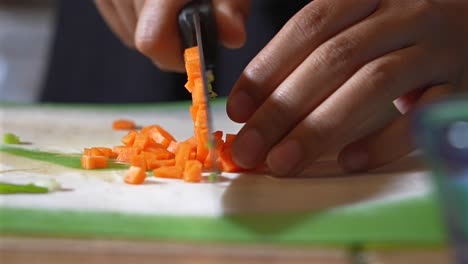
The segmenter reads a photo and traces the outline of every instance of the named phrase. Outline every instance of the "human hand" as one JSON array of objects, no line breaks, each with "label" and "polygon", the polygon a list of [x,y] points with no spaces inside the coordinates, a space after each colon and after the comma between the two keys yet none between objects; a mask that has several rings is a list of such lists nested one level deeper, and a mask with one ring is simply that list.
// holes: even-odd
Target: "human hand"
[{"label": "human hand", "polygon": [[[303,171],[305,167],[331,148],[348,144],[340,153],[339,162],[346,171],[361,171],[378,167],[402,157],[414,149],[409,134],[409,115],[414,107],[420,105],[468,85],[468,34],[465,28],[468,15],[468,2],[464,0],[348,0],[315,0],[297,13],[245,69],[229,97],[227,108],[230,118],[236,122],[245,123],[233,145],[233,156],[236,163],[245,168],[253,168],[264,160],[275,174],[292,176]],[[376,119],[395,99],[403,114],[386,122],[386,126],[379,128],[376,124],[365,133],[359,127],[368,120]],[[349,145],[348,138],[361,138]]]},{"label": "human hand", "polygon": [[[182,46],[179,34],[177,18],[180,9],[190,0],[95,0],[96,5],[101,14],[111,29],[128,47],[135,48],[148,57],[162,70],[184,72],[184,67],[182,55]],[[227,47],[232,48],[240,48],[244,43],[246,38],[245,25],[245,21],[250,9],[250,0],[213,0],[213,5],[217,22],[219,37],[220,42]]]}]

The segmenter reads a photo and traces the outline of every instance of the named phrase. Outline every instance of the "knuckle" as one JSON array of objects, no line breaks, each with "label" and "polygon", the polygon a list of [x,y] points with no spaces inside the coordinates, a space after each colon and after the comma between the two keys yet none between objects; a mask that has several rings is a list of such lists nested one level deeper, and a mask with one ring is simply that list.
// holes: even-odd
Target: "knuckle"
[{"label": "knuckle", "polygon": [[376,61],[370,63],[363,68],[365,74],[363,78],[366,78],[366,86],[361,88],[365,90],[365,88],[378,91],[381,97],[386,98],[390,98],[392,93],[389,89],[383,89],[383,87],[398,87],[401,82],[402,81],[398,78],[398,74],[395,73],[395,66],[391,61],[387,60],[382,60]]},{"label": "knuckle", "polygon": [[307,137],[303,142],[311,142],[313,146],[310,147],[314,148],[316,142],[320,142],[324,144],[333,140],[337,125],[334,118],[331,118],[323,111],[317,109],[307,117],[304,123],[303,130],[305,130],[301,133]]},{"label": "knuckle", "polygon": [[305,7],[297,14],[290,19],[286,26],[286,29],[291,31],[291,36],[297,37],[301,42],[309,42],[315,38],[316,33],[320,31],[326,23],[327,19],[327,14],[329,14],[329,5],[314,5],[310,4]]},{"label": "knuckle", "polygon": [[[296,121],[297,113],[291,103],[291,98],[282,94],[275,92],[265,101],[255,118],[257,120],[258,126],[268,140],[273,143],[283,136],[290,128],[291,130]],[[273,123],[278,129],[271,129]]]},{"label": "knuckle", "polygon": [[270,96],[270,98],[266,103],[266,107],[268,108],[270,116],[276,123],[283,123],[291,119],[291,113],[294,113],[298,112],[292,107],[294,104],[292,99],[286,92],[276,91]]},{"label": "knuckle", "polygon": [[424,23],[426,27],[438,27],[445,22],[445,18],[444,20],[442,9],[432,0],[415,0],[413,3],[413,14],[415,18]]},{"label": "knuckle", "polygon": [[155,38],[149,37],[141,37],[137,35],[134,40],[135,46],[137,50],[145,55],[150,57],[154,59],[153,57],[155,56],[157,48],[157,42]]},{"label": "knuckle", "polygon": [[357,41],[347,36],[339,36],[327,42],[323,47],[319,49],[318,54],[318,59],[327,66],[331,66],[330,67],[343,64],[352,60],[353,56],[358,53]]}]

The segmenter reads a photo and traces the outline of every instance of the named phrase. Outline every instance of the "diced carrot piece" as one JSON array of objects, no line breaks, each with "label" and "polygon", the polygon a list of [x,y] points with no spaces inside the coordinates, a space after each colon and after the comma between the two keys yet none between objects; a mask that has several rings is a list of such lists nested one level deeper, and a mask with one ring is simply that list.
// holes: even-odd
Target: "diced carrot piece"
[{"label": "diced carrot piece", "polygon": [[111,148],[101,147],[96,147],[92,149],[96,149],[98,150],[105,156],[109,158],[112,158],[117,156],[114,154],[112,149]]},{"label": "diced carrot piece", "polygon": [[84,148],[83,155],[91,156],[91,148]]},{"label": "diced carrot piece", "polygon": [[103,147],[94,147],[90,148],[85,148],[84,151],[84,155],[93,156],[104,156],[109,158],[116,157],[116,155],[113,151],[112,149]]},{"label": "diced carrot piece", "polygon": [[183,175],[183,171],[182,167],[178,166],[168,166],[166,167],[161,167],[154,170],[153,169],[153,174],[157,177],[163,178],[180,179],[181,179]]},{"label": "diced carrot piece", "polygon": [[151,132],[149,131],[153,129],[158,125],[148,125],[150,126],[146,126],[141,129],[141,133],[148,133]]},{"label": "diced carrot piece", "polygon": [[208,128],[208,114],[206,106],[199,106],[195,122],[194,123],[195,128],[206,129]]},{"label": "diced carrot piece", "polygon": [[193,123],[195,123],[198,111],[198,105],[194,105],[190,107],[189,110],[192,120]]},{"label": "diced carrot piece", "polygon": [[192,101],[193,105],[205,105],[206,102],[205,97],[205,92],[203,84],[203,80],[201,78],[197,78],[194,82],[194,86],[192,92]]},{"label": "diced carrot piece", "polygon": [[141,150],[137,148],[131,147],[127,147],[127,148],[122,150],[118,155],[116,159],[118,162],[131,163],[133,157],[139,154]]},{"label": "diced carrot piece", "polygon": [[81,159],[81,162],[82,168],[87,169],[93,169],[106,168],[107,166],[107,162],[108,158],[104,156],[93,156],[83,155]]},{"label": "diced carrot piece", "polygon": [[199,50],[197,46],[196,46],[194,47],[193,47],[185,49],[184,54],[184,58],[186,62],[189,62],[194,61],[199,62],[200,59],[199,54]]},{"label": "diced carrot piece", "polygon": [[226,134],[225,145],[224,144],[225,148],[229,148],[231,147],[234,140],[236,136],[235,134]]},{"label": "diced carrot piece", "polygon": [[132,147],[126,146],[114,146],[112,150],[115,156],[119,156],[117,155],[124,150],[129,148],[133,148]]},{"label": "diced carrot piece", "polygon": [[171,142],[167,148],[168,151],[175,154],[177,152],[179,143],[180,142],[172,141]]},{"label": "diced carrot piece", "polygon": [[185,182],[191,182],[196,183],[201,182],[202,178],[202,164],[197,160],[188,160],[185,165],[184,173],[183,174],[183,178]]},{"label": "diced carrot piece", "polygon": [[235,164],[233,160],[232,159],[231,149],[227,148],[222,151],[219,155],[217,159],[217,163],[220,170],[226,172],[238,172],[242,171],[242,168]]},{"label": "diced carrot piece", "polygon": [[167,131],[161,127],[160,126],[156,126],[148,132],[151,138],[157,143],[165,147],[166,148],[168,147],[171,141],[176,141],[174,137]]},{"label": "diced carrot piece", "polygon": [[196,157],[200,162],[204,163],[205,160],[208,154],[208,145],[207,147],[208,142],[207,137],[208,133],[208,129],[196,129],[195,131],[195,135],[197,139],[197,157]]},{"label": "diced carrot piece", "polygon": [[189,156],[189,160],[195,160],[196,158],[196,153],[197,155],[196,150],[197,149],[191,151]]},{"label": "diced carrot piece", "polygon": [[193,89],[194,84],[193,80],[189,79],[185,85],[184,86],[187,90],[187,91],[191,93]]},{"label": "diced carrot piece", "polygon": [[133,142],[133,147],[138,148],[142,150],[146,148],[149,144],[149,138],[148,134],[144,133],[138,133],[135,137],[134,144]]},{"label": "diced carrot piece", "polygon": [[214,142],[215,146],[211,149],[210,148],[207,157],[204,162],[203,166],[207,169],[212,169],[213,167],[213,163],[217,161],[216,160],[223,148],[224,143],[220,137],[219,138],[219,134],[214,136]]},{"label": "diced carrot piece", "polygon": [[193,148],[196,148],[197,144],[197,142],[195,136],[193,136],[189,138],[182,142],[185,142],[191,144]]},{"label": "diced carrot piece", "polygon": [[174,158],[174,154],[165,149],[161,148],[157,148],[155,149],[149,149],[145,150],[145,153],[151,153],[151,157],[155,159],[161,160],[172,159]]},{"label": "diced carrot piece", "polygon": [[148,169],[147,168],[146,156],[143,154],[139,154],[134,156],[131,158],[131,166],[138,167],[142,168],[144,170]]},{"label": "diced carrot piece", "polygon": [[146,159],[146,166],[148,170],[153,170],[162,167],[175,166],[175,159],[164,160],[150,159]]},{"label": "diced carrot piece", "polygon": [[195,79],[201,78],[201,68],[199,62],[190,62],[190,61],[185,64],[186,72],[187,70],[188,79]]},{"label": "diced carrot piece", "polygon": [[135,124],[132,120],[122,119],[118,119],[120,120],[115,120],[112,125],[113,130],[128,130],[135,129],[136,125]]},{"label": "diced carrot piece", "polygon": [[129,184],[142,184],[145,180],[147,176],[147,175],[144,169],[140,167],[131,166],[128,171],[126,176],[124,179],[125,182]]},{"label": "diced carrot piece", "polygon": [[136,130],[130,130],[127,135],[122,138],[121,141],[127,146],[133,146],[135,139],[135,138],[138,133]]},{"label": "diced carrot piece", "polygon": [[223,131],[216,131],[214,132],[213,133],[213,138],[216,140],[222,140],[223,135]]},{"label": "diced carrot piece", "polygon": [[190,154],[192,150],[192,146],[188,143],[187,142],[183,142],[179,144],[179,148],[176,154],[175,158],[176,162],[176,166],[182,167],[182,169],[185,165],[185,162],[190,159]]}]

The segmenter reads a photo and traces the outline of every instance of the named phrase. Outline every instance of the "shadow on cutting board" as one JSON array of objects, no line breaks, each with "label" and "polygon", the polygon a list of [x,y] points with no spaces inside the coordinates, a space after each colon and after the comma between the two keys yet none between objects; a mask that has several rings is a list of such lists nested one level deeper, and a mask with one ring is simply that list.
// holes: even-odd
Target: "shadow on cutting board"
[{"label": "shadow on cutting board", "polygon": [[267,174],[259,175],[243,174],[233,181],[227,188],[222,199],[225,214],[233,223],[263,236],[273,235],[293,227],[312,215],[318,215],[322,212],[358,203],[395,195],[404,194],[423,189],[425,184],[420,173],[424,170],[417,157],[407,157],[393,164],[372,172],[357,174],[346,174],[341,171],[335,161],[326,160],[317,162],[298,177],[292,178],[278,178]]}]

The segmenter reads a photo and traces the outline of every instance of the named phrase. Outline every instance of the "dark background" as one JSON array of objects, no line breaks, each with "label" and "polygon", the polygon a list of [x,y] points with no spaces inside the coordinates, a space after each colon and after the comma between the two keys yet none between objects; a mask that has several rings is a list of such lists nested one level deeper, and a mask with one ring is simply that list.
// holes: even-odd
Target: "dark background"
[{"label": "dark background", "polygon": [[[127,49],[110,31],[98,13],[92,0],[81,0],[77,1],[63,0],[56,2],[56,27],[46,79],[40,98],[44,102],[81,102],[104,103],[129,103],[171,101],[189,99],[189,94],[183,87],[187,78],[182,74],[160,72],[149,60],[133,50]],[[218,53],[219,62],[215,73],[216,77],[215,89],[221,97],[228,95],[233,85],[244,68],[248,63],[274,35],[290,17],[309,1],[296,1],[286,0],[280,1],[252,0],[252,12],[247,23],[248,40],[246,46],[239,50],[230,50],[219,48]]]}]

